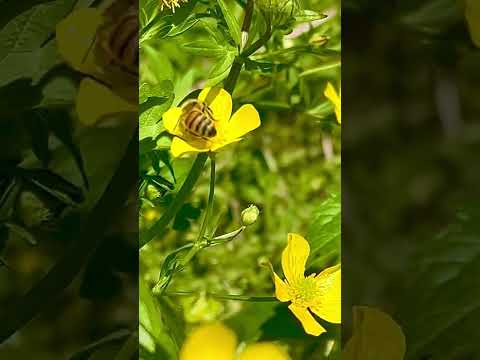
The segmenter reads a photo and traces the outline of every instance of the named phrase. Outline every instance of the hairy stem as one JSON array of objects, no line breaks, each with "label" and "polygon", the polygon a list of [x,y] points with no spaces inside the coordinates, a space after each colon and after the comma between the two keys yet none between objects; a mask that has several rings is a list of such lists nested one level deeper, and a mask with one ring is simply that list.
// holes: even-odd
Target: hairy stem
[{"label": "hairy stem", "polygon": [[[241,55],[236,57],[228,75],[224,83],[224,89],[232,94],[234,89],[242,68],[244,63],[244,61]],[[242,25],[241,29],[242,33],[248,33],[250,28],[253,14],[254,6],[254,0],[247,0],[247,4],[245,10],[245,16]]]}]

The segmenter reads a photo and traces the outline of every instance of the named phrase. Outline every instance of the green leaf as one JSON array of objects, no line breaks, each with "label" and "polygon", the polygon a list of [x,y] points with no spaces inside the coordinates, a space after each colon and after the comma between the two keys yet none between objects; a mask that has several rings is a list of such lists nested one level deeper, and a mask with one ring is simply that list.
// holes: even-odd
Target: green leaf
[{"label": "green leaf", "polygon": [[338,67],[342,64],[340,60],[333,60],[316,67],[306,70],[299,74],[299,77],[303,77],[315,75],[319,75],[325,71],[333,69]]},{"label": "green leaf", "polygon": [[319,12],[310,10],[300,10],[295,16],[295,21],[298,22],[307,22],[319,20],[327,18],[329,16]]},{"label": "green leaf", "polygon": [[162,351],[169,356],[167,358],[176,358],[178,351],[178,346],[172,338],[163,318],[169,314],[163,314],[160,306],[156,299],[152,294],[146,283],[140,278],[139,290],[140,294],[139,307],[139,319],[140,331],[139,335],[140,345],[149,352],[154,353],[158,351]]},{"label": "green leaf", "polygon": [[428,354],[433,359],[442,358],[449,359],[472,358],[468,355],[478,354],[480,350],[479,341],[464,341],[477,332],[480,315],[480,288],[477,283],[480,276],[480,243],[478,239],[480,214],[468,213],[468,218],[459,220],[437,237],[425,241],[412,270],[412,283],[406,295],[399,318],[404,321],[404,328],[407,338],[408,359],[417,359]]},{"label": "green leaf", "polygon": [[93,354],[102,348],[109,347],[113,345],[117,347],[130,336],[131,333],[127,330],[120,330],[112,333],[84,347],[71,356],[68,360],[81,360],[90,359]]},{"label": "green leaf", "polygon": [[139,13],[140,29],[142,30],[146,27],[154,20],[158,13],[159,9],[159,1],[157,0],[140,0],[139,3]]},{"label": "green leaf", "polygon": [[35,6],[16,17],[7,24],[0,32],[0,61],[6,58],[9,54],[29,52],[40,48],[50,35],[54,33],[56,24],[67,14],[72,10],[76,0],[61,0]]},{"label": "green leaf", "polygon": [[258,70],[262,72],[263,73],[268,73],[277,72],[285,69],[289,67],[288,66],[287,64],[281,64],[268,61],[254,61],[248,58],[245,64],[245,69],[250,71],[254,70]]},{"label": "green leaf", "polygon": [[235,17],[230,11],[227,6],[224,0],[217,0],[225,20],[229,29],[230,33],[231,36],[237,46],[240,46],[241,42],[241,37],[240,26]]},{"label": "green leaf", "polygon": [[158,83],[159,84],[152,85],[148,83],[144,83],[140,85],[139,90],[139,104],[143,104],[149,99],[153,98],[164,99],[168,99],[172,95],[173,89],[173,84],[170,80],[165,80]]},{"label": "green leaf", "polygon": [[266,302],[260,303],[249,303],[238,313],[226,321],[226,323],[230,328],[234,329],[240,340],[248,342],[258,340],[261,334],[262,325],[275,315],[275,308],[280,304],[276,302]]},{"label": "green leaf", "polygon": [[[147,59],[153,59],[148,62],[149,69],[153,74],[157,82],[168,80],[172,81],[174,77],[173,67],[168,57],[163,53],[159,50],[151,46],[145,45],[141,47],[145,54]],[[144,69],[141,68],[140,72],[142,73]]]},{"label": "green leaf", "polygon": [[140,119],[139,117],[140,128],[139,139],[142,140],[149,137],[156,138],[164,129],[161,119],[164,112],[169,109],[173,102],[174,97],[173,92],[173,86],[172,82],[168,80],[165,80],[156,85],[152,85],[145,83],[140,86],[139,94],[140,108]]},{"label": "green leaf", "polygon": [[196,14],[191,14],[191,15],[184,20],[184,21],[177,25],[173,25],[170,30],[166,35],[168,37],[173,37],[178,36],[182,34],[187,31],[194,26],[201,20],[199,19],[198,19]]},{"label": "green leaf", "polygon": [[228,52],[222,59],[213,66],[208,76],[208,80],[205,86],[214,86],[221,82],[222,80],[226,78],[233,63],[235,59],[236,53],[232,52]]},{"label": "green leaf", "polygon": [[13,223],[8,222],[3,224],[6,227],[12,232],[16,234],[21,238],[25,240],[29,245],[34,246],[38,243],[34,236],[34,235],[24,228],[23,227]]},{"label": "green leaf", "polygon": [[226,55],[227,51],[223,46],[219,45],[212,40],[199,40],[197,41],[191,42],[183,44],[184,49],[192,54],[197,55],[208,57],[222,57]]},{"label": "green leaf", "polygon": [[330,262],[337,259],[339,255],[341,232],[341,211],[340,196],[336,194],[332,194],[328,199],[323,202],[315,213],[308,232],[308,238],[311,249],[311,253],[309,259],[309,266],[321,267],[326,265]]}]

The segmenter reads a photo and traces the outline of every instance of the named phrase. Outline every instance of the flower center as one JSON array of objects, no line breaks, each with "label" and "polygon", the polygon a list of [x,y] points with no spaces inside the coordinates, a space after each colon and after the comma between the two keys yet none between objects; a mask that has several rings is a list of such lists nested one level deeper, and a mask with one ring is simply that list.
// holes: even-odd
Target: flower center
[{"label": "flower center", "polygon": [[315,274],[311,275],[298,281],[294,284],[289,287],[289,294],[291,298],[293,303],[300,306],[308,307],[313,305],[318,299],[321,294],[321,288],[318,283],[314,278]]}]

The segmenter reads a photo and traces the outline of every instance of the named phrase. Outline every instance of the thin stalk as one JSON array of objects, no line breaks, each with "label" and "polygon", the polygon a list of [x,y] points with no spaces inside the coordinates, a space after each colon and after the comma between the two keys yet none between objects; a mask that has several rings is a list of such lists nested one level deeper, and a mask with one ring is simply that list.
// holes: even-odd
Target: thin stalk
[{"label": "thin stalk", "polygon": [[[224,83],[224,88],[227,92],[232,93],[234,89],[242,68],[244,63],[244,60],[240,54],[235,59],[233,64],[227,77]],[[242,33],[248,33],[251,25],[253,12],[254,8],[254,0],[247,0],[247,2],[245,10],[245,14],[241,29]]]},{"label": "thin stalk", "polygon": [[[239,295],[225,294],[205,293],[206,296],[218,299],[225,300],[243,301],[250,302],[274,302],[279,301],[275,297],[269,296],[257,296]],[[168,292],[164,295],[171,296],[198,296],[199,294],[198,292],[180,291],[174,292]]]},{"label": "thin stalk", "polygon": [[267,23],[267,29],[265,33],[256,41],[249,47],[242,52],[241,57],[246,58],[253,54],[264,45],[265,45],[272,35],[272,28],[269,23],[268,25]]},{"label": "thin stalk", "polygon": [[202,243],[207,227],[210,216],[211,215],[214,203],[215,184],[216,180],[216,172],[215,155],[213,152],[210,156],[210,180],[209,195],[208,199],[207,206],[203,222],[197,239],[197,243]]},{"label": "thin stalk", "polygon": [[206,245],[204,240],[204,236],[206,231],[208,222],[213,208],[216,177],[216,172],[215,157],[214,153],[210,153],[210,162],[210,178],[209,195],[206,209],[205,214],[198,237],[196,241],[184,258],[182,259],[181,263],[181,267],[182,267],[189,263],[196,254]]},{"label": "thin stalk", "polygon": [[139,250],[156,236],[162,234],[180,209],[190,194],[197,181],[201,174],[208,157],[208,153],[200,153],[197,157],[187,177],[177,195],[160,219],[153,225],[148,230],[144,231],[139,241]]}]

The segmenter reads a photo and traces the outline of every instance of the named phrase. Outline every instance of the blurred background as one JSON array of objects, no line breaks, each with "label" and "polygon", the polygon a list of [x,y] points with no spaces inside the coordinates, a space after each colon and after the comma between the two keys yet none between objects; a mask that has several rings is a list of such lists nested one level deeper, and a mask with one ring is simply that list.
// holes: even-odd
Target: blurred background
[{"label": "blurred background", "polygon": [[[373,1],[343,1],[342,60],[344,126],[342,144],[343,199],[342,204],[342,237],[344,342],[351,336],[352,305],[370,305],[389,313],[402,327],[407,339],[407,359],[477,359],[480,353],[474,324],[479,320],[477,279],[480,271],[480,240],[478,236],[478,188],[480,172],[476,159],[480,145],[479,106],[477,99],[480,88],[479,49],[474,46],[465,17],[465,3],[450,0],[371,2]],[[480,18],[472,12],[479,3],[467,1],[472,10],[469,18],[478,25]]]},{"label": "blurred background", "polygon": [[[80,86],[86,78],[98,85],[96,76],[72,69],[72,63],[66,61],[57,37],[57,25],[71,15],[88,6],[99,6],[99,1],[61,1],[3,2],[0,20],[0,140],[2,147],[0,158],[0,359],[64,360],[76,356],[83,359],[92,358],[98,350],[95,343],[103,339],[103,358],[112,359],[126,340],[135,333],[138,320],[138,294],[137,217],[134,192],[129,200],[128,193],[135,188],[138,147],[136,132],[137,111],[117,121],[118,114],[106,113],[102,107],[108,102],[96,93],[96,99],[84,103],[91,113],[105,113],[108,125],[87,126],[79,116],[77,104]],[[83,18],[82,27],[70,27],[72,38],[68,43],[73,44],[79,55],[82,44],[90,44],[92,39],[82,39],[82,30],[91,25],[95,35],[95,24]],[[101,94],[112,94],[107,86]],[[116,178],[117,169],[123,169]]]}]

